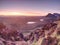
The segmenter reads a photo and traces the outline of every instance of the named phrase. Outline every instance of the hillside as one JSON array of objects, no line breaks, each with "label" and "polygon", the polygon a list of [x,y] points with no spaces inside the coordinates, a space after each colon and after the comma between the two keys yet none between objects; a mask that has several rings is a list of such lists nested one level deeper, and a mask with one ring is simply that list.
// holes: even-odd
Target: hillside
[{"label": "hillside", "polygon": [[[53,29],[53,27],[49,29],[51,31],[51,30],[56,30],[52,34],[49,35],[54,38],[55,37],[58,40],[58,44],[57,45],[60,45],[60,20],[56,21],[54,23],[56,23],[57,24],[57,27]],[[44,40],[44,37],[43,38],[39,38],[39,40],[37,42],[33,42],[33,45],[44,45],[42,43],[46,44],[43,41]],[[48,36],[47,34],[45,36]],[[47,32],[46,32],[47,33]],[[59,33],[58,33],[59,32]],[[46,38],[46,37],[45,38]],[[47,45],[47,44],[46,45]]]}]

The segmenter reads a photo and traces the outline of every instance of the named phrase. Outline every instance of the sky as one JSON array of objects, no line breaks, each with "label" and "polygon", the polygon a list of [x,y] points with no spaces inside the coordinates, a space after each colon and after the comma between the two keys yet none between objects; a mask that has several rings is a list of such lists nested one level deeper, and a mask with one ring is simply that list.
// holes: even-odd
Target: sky
[{"label": "sky", "polygon": [[9,16],[44,16],[48,14],[49,13],[60,13],[60,0],[0,0],[0,15]]}]

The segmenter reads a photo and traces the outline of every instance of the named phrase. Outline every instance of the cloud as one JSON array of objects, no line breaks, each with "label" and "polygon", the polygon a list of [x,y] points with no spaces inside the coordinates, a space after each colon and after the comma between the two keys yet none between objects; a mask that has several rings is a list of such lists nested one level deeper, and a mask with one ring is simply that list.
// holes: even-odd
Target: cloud
[{"label": "cloud", "polygon": [[9,10],[11,11],[5,10],[0,10],[0,15],[10,16],[14,15],[12,16],[44,16],[46,13],[42,11],[35,11],[37,10],[33,11],[29,10],[30,11],[13,11]]}]

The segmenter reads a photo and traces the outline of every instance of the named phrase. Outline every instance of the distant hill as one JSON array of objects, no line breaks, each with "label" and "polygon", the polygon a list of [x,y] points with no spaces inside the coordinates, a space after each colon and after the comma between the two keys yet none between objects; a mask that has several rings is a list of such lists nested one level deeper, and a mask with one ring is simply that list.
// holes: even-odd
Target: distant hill
[{"label": "distant hill", "polygon": [[47,13],[49,14],[45,17],[47,17],[53,20],[59,20],[60,18],[60,14],[56,13],[50,14],[52,13]]}]

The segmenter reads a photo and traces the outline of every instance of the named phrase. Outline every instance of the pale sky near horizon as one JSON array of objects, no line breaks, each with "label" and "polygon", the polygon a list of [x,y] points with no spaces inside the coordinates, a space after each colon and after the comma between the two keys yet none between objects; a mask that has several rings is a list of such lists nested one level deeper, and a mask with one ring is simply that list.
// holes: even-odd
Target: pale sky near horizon
[{"label": "pale sky near horizon", "polygon": [[60,0],[0,0],[0,15],[9,16],[13,16],[11,15],[16,16],[43,16],[49,13],[60,13]]}]

